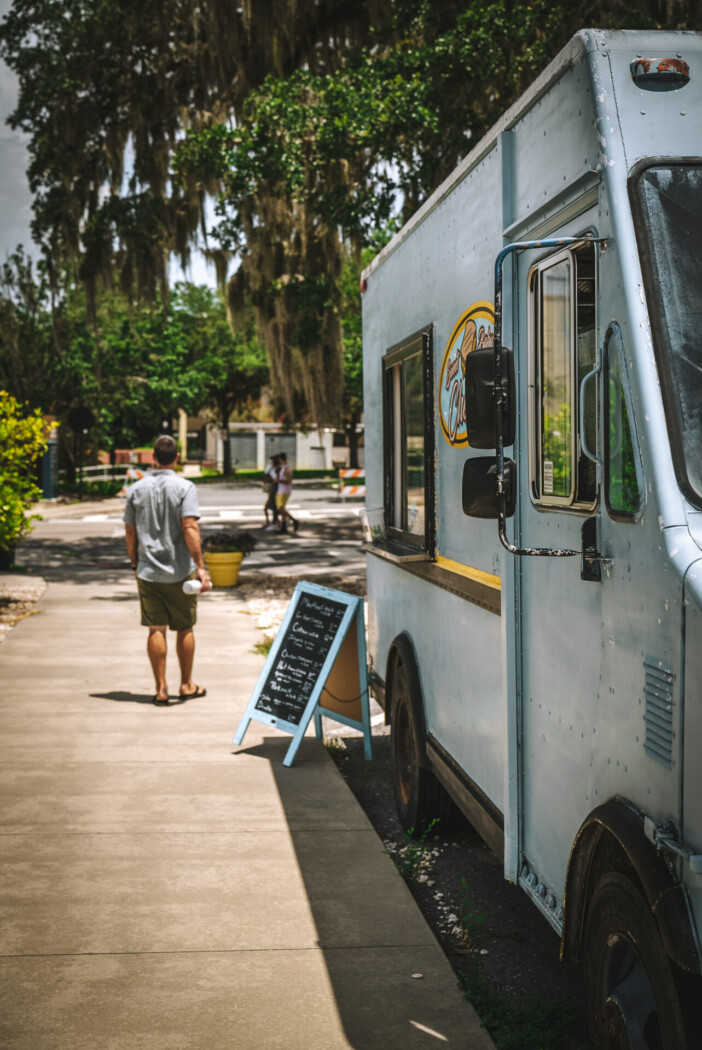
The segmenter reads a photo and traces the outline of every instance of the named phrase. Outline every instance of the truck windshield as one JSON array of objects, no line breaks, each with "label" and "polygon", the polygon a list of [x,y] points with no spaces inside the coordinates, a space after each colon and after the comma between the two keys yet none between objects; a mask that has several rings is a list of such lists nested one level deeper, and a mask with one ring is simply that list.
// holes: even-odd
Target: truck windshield
[{"label": "truck windshield", "polygon": [[635,202],[639,220],[638,234],[658,366],[666,406],[666,414],[679,482],[688,497],[698,506],[702,506],[702,164],[661,163],[644,170],[638,178]]}]

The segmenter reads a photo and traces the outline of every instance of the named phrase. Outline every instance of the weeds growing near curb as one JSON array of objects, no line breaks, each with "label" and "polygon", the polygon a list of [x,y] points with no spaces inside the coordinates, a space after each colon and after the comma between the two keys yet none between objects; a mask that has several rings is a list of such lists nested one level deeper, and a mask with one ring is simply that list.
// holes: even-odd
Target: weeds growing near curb
[{"label": "weeds growing near curb", "polygon": [[273,638],[265,637],[262,641],[255,643],[251,651],[252,652],[266,657],[270,651],[274,640]]},{"label": "weeds growing near curb", "polygon": [[343,741],[337,737],[325,737],[323,741],[324,745],[331,754],[341,758],[346,750],[346,747]]},{"label": "weeds growing near curb", "polygon": [[477,911],[473,899],[472,890],[465,877],[461,879],[462,885],[460,923],[470,947],[477,951],[479,947],[479,936],[480,930],[487,916],[487,911]]},{"label": "weeds growing near curb", "polygon": [[420,875],[422,867],[426,867],[431,848],[426,844],[429,835],[438,823],[440,818],[434,818],[427,826],[423,833],[417,839],[413,839],[414,826],[407,831],[407,845],[396,853],[385,851],[392,859],[403,878],[408,882],[414,881]]},{"label": "weeds growing near curb", "polygon": [[494,1041],[496,1050],[565,1050],[578,1035],[578,1018],[575,1012],[562,1004],[545,1002],[540,1000],[512,1008],[499,996],[487,988],[483,974],[479,972],[475,976],[461,975],[460,983],[466,997],[476,1010],[482,1023]]}]

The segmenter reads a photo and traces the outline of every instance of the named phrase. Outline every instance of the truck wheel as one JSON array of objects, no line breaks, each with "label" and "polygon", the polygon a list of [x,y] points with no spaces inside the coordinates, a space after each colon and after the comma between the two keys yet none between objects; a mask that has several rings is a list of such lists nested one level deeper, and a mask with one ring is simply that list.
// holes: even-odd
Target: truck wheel
[{"label": "truck wheel", "polygon": [[415,836],[421,835],[435,819],[441,820],[444,831],[454,806],[450,799],[431,771],[421,764],[423,748],[423,727],[418,724],[415,705],[421,702],[421,698],[411,695],[410,677],[403,661],[398,659],[393,677],[390,698],[392,717],[392,733],[391,737],[394,766],[394,791],[399,820],[405,830]]},{"label": "truck wheel", "polygon": [[584,945],[584,966],[590,1045],[608,1050],[688,1050],[689,1046],[674,975],[648,906],[630,879],[618,872],[604,876],[596,888],[587,916]]}]

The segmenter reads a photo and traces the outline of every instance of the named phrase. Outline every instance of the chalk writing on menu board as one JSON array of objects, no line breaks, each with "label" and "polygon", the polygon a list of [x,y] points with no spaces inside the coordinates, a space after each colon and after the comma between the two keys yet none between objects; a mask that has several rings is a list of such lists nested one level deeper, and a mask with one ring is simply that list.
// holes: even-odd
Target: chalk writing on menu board
[{"label": "chalk writing on menu board", "polygon": [[288,625],[286,632],[255,705],[256,709],[295,725],[299,724],[347,608],[345,604],[327,598],[302,593]]}]

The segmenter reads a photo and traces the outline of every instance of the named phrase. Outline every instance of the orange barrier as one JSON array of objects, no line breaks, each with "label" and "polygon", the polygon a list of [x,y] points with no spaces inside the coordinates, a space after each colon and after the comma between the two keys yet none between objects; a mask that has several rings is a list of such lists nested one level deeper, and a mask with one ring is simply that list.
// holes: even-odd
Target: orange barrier
[{"label": "orange barrier", "polygon": [[125,474],[125,483],[119,493],[119,497],[126,497],[130,483],[134,481],[139,480],[145,476],[145,471],[137,468],[129,467]]},{"label": "orange barrier", "polygon": [[357,468],[343,468],[338,470],[339,476],[339,494],[340,498],[344,498],[348,496],[365,496],[366,492],[365,484],[344,484],[344,480],[357,479],[365,479],[365,470]]}]

